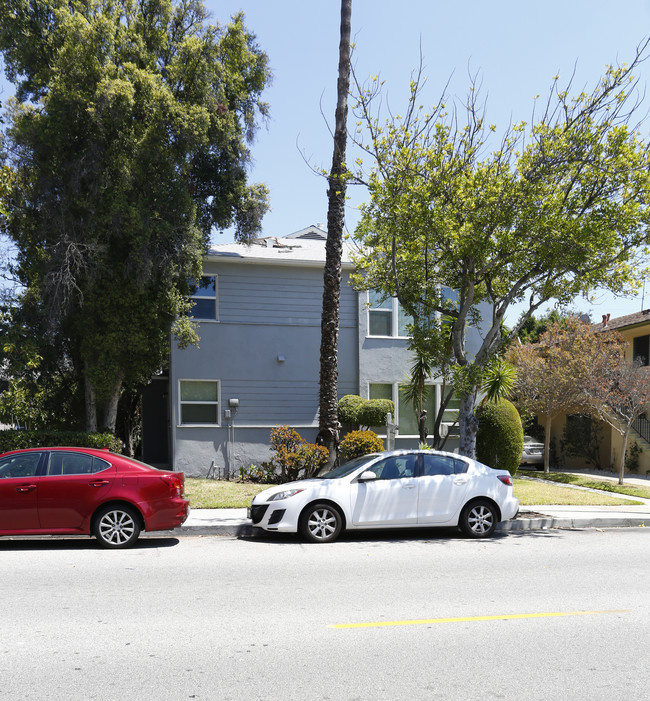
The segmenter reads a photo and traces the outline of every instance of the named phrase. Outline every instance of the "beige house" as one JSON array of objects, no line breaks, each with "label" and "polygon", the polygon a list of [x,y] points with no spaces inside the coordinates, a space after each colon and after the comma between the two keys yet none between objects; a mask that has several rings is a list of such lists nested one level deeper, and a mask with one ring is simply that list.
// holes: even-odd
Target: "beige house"
[{"label": "beige house", "polygon": [[[595,330],[602,332],[614,330],[626,339],[625,359],[630,362],[639,361],[646,366],[650,366],[650,308],[643,311],[611,319],[609,315],[603,315],[602,321],[594,324]],[[597,426],[600,464],[603,469],[609,469],[616,464],[622,448],[622,435],[609,425],[599,421]],[[635,422],[628,444],[628,457],[631,446],[638,446],[638,471],[642,475],[650,472],[650,421],[648,417],[649,411]],[[551,438],[557,448],[561,448],[563,440],[566,438],[565,427],[583,435],[591,430],[589,420],[582,416],[568,414],[554,419]],[[589,466],[584,456],[568,456],[566,450],[561,453],[562,464],[568,467],[580,468]]]}]

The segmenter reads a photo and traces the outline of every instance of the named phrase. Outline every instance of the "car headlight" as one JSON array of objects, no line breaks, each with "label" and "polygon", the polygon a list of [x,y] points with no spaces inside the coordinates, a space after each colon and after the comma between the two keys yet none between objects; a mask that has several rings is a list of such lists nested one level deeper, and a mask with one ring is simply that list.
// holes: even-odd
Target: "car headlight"
[{"label": "car headlight", "polygon": [[302,489],[289,489],[284,491],[276,493],[268,498],[268,502],[273,501],[283,500],[291,497],[305,490]]}]

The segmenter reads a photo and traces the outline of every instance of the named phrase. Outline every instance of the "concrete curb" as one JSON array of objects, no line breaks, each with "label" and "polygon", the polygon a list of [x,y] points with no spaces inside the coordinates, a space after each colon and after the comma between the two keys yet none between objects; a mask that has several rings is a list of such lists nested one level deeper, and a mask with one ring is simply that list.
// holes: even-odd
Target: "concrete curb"
[{"label": "concrete curb", "polygon": [[[601,517],[597,516],[587,518],[576,515],[564,516],[537,516],[529,518],[518,518],[499,523],[496,530],[502,533],[539,531],[555,529],[599,529],[645,527],[650,527],[650,514],[628,515],[618,517],[613,514]],[[264,533],[260,529],[256,528],[247,520],[233,521],[225,523],[209,524],[193,523],[168,532],[172,536],[205,536],[248,537]],[[152,536],[160,535],[160,532],[152,532]]]}]

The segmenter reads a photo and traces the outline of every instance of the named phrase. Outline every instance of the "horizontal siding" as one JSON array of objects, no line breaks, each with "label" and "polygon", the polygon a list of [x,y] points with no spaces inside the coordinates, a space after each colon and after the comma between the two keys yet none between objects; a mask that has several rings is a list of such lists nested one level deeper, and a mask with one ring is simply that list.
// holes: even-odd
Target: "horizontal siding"
[{"label": "horizontal siding", "polygon": [[[318,419],[319,386],[317,381],[293,382],[259,382],[243,379],[229,379],[222,383],[222,401],[226,409],[229,397],[237,397],[240,403],[235,416],[235,424],[271,426],[289,424],[317,424]],[[339,396],[356,393],[358,388],[350,382],[339,386],[338,391]]]},{"label": "horizontal siding", "polygon": [[[223,322],[253,324],[320,326],[322,307],[322,271],[306,269],[271,269],[260,266],[237,266],[236,270],[231,267],[218,272],[219,310],[219,320]],[[340,327],[357,327],[357,293],[344,282],[341,290]]]}]

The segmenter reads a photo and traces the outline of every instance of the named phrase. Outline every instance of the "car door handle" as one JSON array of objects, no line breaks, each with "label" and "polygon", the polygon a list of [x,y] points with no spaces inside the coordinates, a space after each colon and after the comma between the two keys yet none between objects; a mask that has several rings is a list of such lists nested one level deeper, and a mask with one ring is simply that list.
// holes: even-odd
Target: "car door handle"
[{"label": "car door handle", "polygon": [[22,485],[16,488],[16,491],[20,493],[26,493],[36,489],[37,485],[35,484],[29,484],[27,485]]},{"label": "car door handle", "polygon": [[401,487],[404,489],[412,489],[416,488],[416,485],[414,484],[406,484]]},{"label": "car door handle", "polygon": [[454,484],[459,485],[463,485],[467,483],[469,479],[465,478],[458,478],[454,480]]},{"label": "car door handle", "polygon": [[90,482],[89,485],[93,487],[100,487],[109,484],[109,480],[102,480],[98,481]]}]

